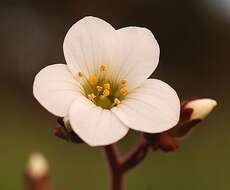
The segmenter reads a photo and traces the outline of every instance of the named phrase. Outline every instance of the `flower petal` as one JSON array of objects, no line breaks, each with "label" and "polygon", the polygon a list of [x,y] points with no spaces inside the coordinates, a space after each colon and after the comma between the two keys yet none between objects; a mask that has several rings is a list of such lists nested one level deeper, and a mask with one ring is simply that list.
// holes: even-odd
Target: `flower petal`
[{"label": "flower petal", "polygon": [[56,65],[51,65],[44,68],[36,75],[33,86],[33,93],[35,97],[43,107],[44,107],[53,114],[57,116],[63,117],[67,115],[69,107],[74,100],[81,95],[79,91],[79,89],[78,84],[69,70],[66,65],[62,64],[54,64]]},{"label": "flower petal", "polygon": [[82,72],[88,76],[94,73],[100,65],[105,64],[109,66],[111,76],[113,81],[116,82],[121,79],[127,79],[129,91],[138,86],[145,80],[148,78],[158,65],[159,55],[159,46],[152,33],[147,28],[133,27],[127,27],[116,30],[108,23],[96,17],[85,17],[73,25],[68,32],[64,41],[63,48],[66,61],[73,75],[77,75],[79,71]]},{"label": "flower petal", "polygon": [[94,17],[85,17],[73,25],[68,32],[65,38],[63,46],[64,53],[67,64],[74,75],[75,75],[79,72],[83,72],[84,74],[89,75],[93,73],[97,68],[101,64],[107,64],[106,57],[110,55],[106,52],[109,48],[112,48],[108,45],[110,44],[109,40],[113,40],[113,36],[116,30],[108,23],[101,19]]},{"label": "flower petal", "polygon": [[163,82],[159,80],[153,79],[149,79],[144,82],[141,86],[135,89],[130,93],[128,95],[124,101],[116,107],[112,108],[112,112],[115,113],[124,124],[133,129],[149,133],[158,133],[169,129],[176,125],[179,120],[180,108],[180,102],[178,97],[176,93],[170,86]]},{"label": "flower petal", "polygon": [[128,85],[129,91],[139,86],[142,82],[146,80],[156,68],[158,64],[160,51],[159,46],[151,31],[145,28],[137,27],[125,27],[127,28],[122,28],[117,31],[121,45],[122,49],[123,57],[124,57],[123,61],[119,63],[118,78],[122,79],[126,79],[128,81]]},{"label": "flower petal", "polygon": [[70,123],[74,132],[80,136],[86,143],[92,146],[98,146],[111,144],[119,140],[127,134],[128,129],[111,111],[97,106],[84,97],[76,100],[71,106],[69,111],[69,115]]}]

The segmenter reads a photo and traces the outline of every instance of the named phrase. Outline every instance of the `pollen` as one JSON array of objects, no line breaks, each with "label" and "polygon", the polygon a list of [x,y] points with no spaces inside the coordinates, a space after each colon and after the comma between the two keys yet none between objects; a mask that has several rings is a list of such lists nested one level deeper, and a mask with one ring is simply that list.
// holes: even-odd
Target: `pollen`
[{"label": "pollen", "polygon": [[94,100],[96,97],[94,93],[90,93],[92,94],[88,94],[88,99],[94,102]]},{"label": "pollen", "polygon": [[100,71],[103,72],[104,72],[108,70],[108,66],[104,64],[103,63],[100,67]]},{"label": "pollen", "polygon": [[100,92],[103,90],[103,87],[99,86],[96,86],[97,91]]},{"label": "pollen", "polygon": [[114,101],[114,103],[112,104],[117,105],[121,103],[121,101],[117,98],[115,98]]},{"label": "pollen", "polygon": [[121,88],[124,87],[128,86],[127,85],[127,80],[123,79],[119,81],[119,84]]},{"label": "pollen", "polygon": [[91,75],[89,79],[89,83],[92,85],[96,85],[98,83],[98,79],[96,75]]},{"label": "pollen", "polygon": [[106,97],[110,95],[110,91],[108,89],[104,89],[103,94],[104,97]]},{"label": "pollen", "polygon": [[122,87],[120,90],[120,94],[123,96],[126,96],[128,92],[126,87]]},{"label": "pollen", "polygon": [[110,90],[110,84],[109,83],[105,83],[104,85],[104,89]]},{"label": "pollen", "polygon": [[104,109],[110,109],[122,103],[122,102],[126,97],[128,93],[128,83],[126,79],[118,79],[114,80],[112,73],[109,69],[108,71],[108,66],[104,64],[102,64],[93,72],[89,75],[86,75],[82,72],[78,72],[78,77],[77,77],[79,81],[81,86],[82,94],[86,96],[86,98],[97,106],[98,106]]}]

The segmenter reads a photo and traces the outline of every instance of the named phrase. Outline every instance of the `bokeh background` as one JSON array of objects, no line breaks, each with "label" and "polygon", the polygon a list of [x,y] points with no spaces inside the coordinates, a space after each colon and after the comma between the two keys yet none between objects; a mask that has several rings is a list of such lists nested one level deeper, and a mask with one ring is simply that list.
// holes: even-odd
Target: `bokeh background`
[{"label": "bokeh background", "polygon": [[[230,121],[229,117],[230,109],[229,67],[230,49],[230,0],[193,0],[187,1],[181,0],[173,1],[151,0],[70,0],[56,1],[48,0],[44,1],[28,0],[1,0],[0,5],[0,82],[1,86],[0,101],[1,108],[0,113],[1,120],[0,135],[0,190],[19,190],[24,189],[24,172],[29,154],[35,150],[41,151],[49,161],[51,169],[51,183],[53,190],[61,190],[94,189],[103,190],[107,189],[107,181],[106,166],[99,148],[91,148],[86,145],[75,145],[58,139],[51,134],[57,120],[37,103],[32,94],[33,78],[40,69],[50,64],[65,63],[62,48],[63,39],[69,27],[84,16],[91,15],[105,19],[117,28],[131,25],[144,26],[152,30],[160,45],[161,49],[160,63],[153,77],[162,79],[175,88],[182,100],[194,95],[202,97],[211,97],[217,100],[219,104],[211,116],[200,125],[185,141],[181,142],[181,148],[174,153],[151,152],[144,162],[128,175],[127,184],[129,190],[158,190],[175,189],[198,190],[228,190],[230,186]],[[124,151],[137,140],[137,134],[132,132],[120,143]]]}]

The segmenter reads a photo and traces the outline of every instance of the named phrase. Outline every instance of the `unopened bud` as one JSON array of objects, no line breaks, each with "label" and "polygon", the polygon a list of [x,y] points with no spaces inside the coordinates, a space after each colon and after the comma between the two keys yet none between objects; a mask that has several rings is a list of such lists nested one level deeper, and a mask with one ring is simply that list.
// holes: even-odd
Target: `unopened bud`
[{"label": "unopened bud", "polygon": [[182,103],[181,108],[180,121],[177,126],[176,126],[170,130],[170,134],[174,137],[178,137],[179,138],[183,137],[189,133],[194,127],[202,121],[210,114],[213,109],[217,104],[217,102],[216,101],[212,99],[207,98],[197,99],[199,98],[195,99],[194,99],[186,101]]},{"label": "unopened bud", "polygon": [[41,178],[48,175],[49,170],[49,166],[47,161],[42,154],[38,152],[35,152],[31,154],[29,159],[28,166],[28,173],[32,176],[36,178]]},{"label": "unopened bud", "polygon": [[206,118],[211,112],[213,109],[217,104],[217,102],[215,100],[207,98],[202,98],[204,99],[198,99],[190,101],[186,104],[185,104],[184,108],[187,109],[192,109],[192,112],[189,120],[198,120],[196,119],[202,120]]},{"label": "unopened bud", "polygon": [[27,168],[25,175],[26,189],[31,190],[49,190],[49,166],[47,161],[42,154],[38,152],[35,152],[30,155],[30,156]]}]

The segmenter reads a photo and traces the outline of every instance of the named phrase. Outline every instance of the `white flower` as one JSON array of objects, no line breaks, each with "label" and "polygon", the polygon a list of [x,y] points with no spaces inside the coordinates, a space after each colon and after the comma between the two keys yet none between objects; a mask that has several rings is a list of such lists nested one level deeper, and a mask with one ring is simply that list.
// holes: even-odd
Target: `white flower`
[{"label": "white flower", "polygon": [[217,104],[218,103],[214,100],[209,98],[203,98],[201,99],[193,100],[189,102],[185,105],[185,108],[189,108],[193,109],[192,114],[189,119],[189,121],[195,120],[197,119],[201,120],[205,119],[214,108]]},{"label": "white flower", "polygon": [[68,32],[65,38],[63,48],[67,65],[63,64],[57,64],[48,66],[41,70],[35,78],[33,89],[34,95],[39,102],[43,106],[54,115],[62,117],[68,117],[73,130],[77,134],[87,143],[92,146],[96,146],[112,144],[125,136],[130,128],[136,130],[151,133],[158,133],[169,129],[176,125],[179,119],[180,107],[180,102],[176,93],[168,84],[156,79],[147,79],[156,68],[159,60],[159,46],[152,33],[147,28],[133,27],[127,27],[116,30],[108,23],[98,18],[92,17],[86,17],[73,25]]}]

